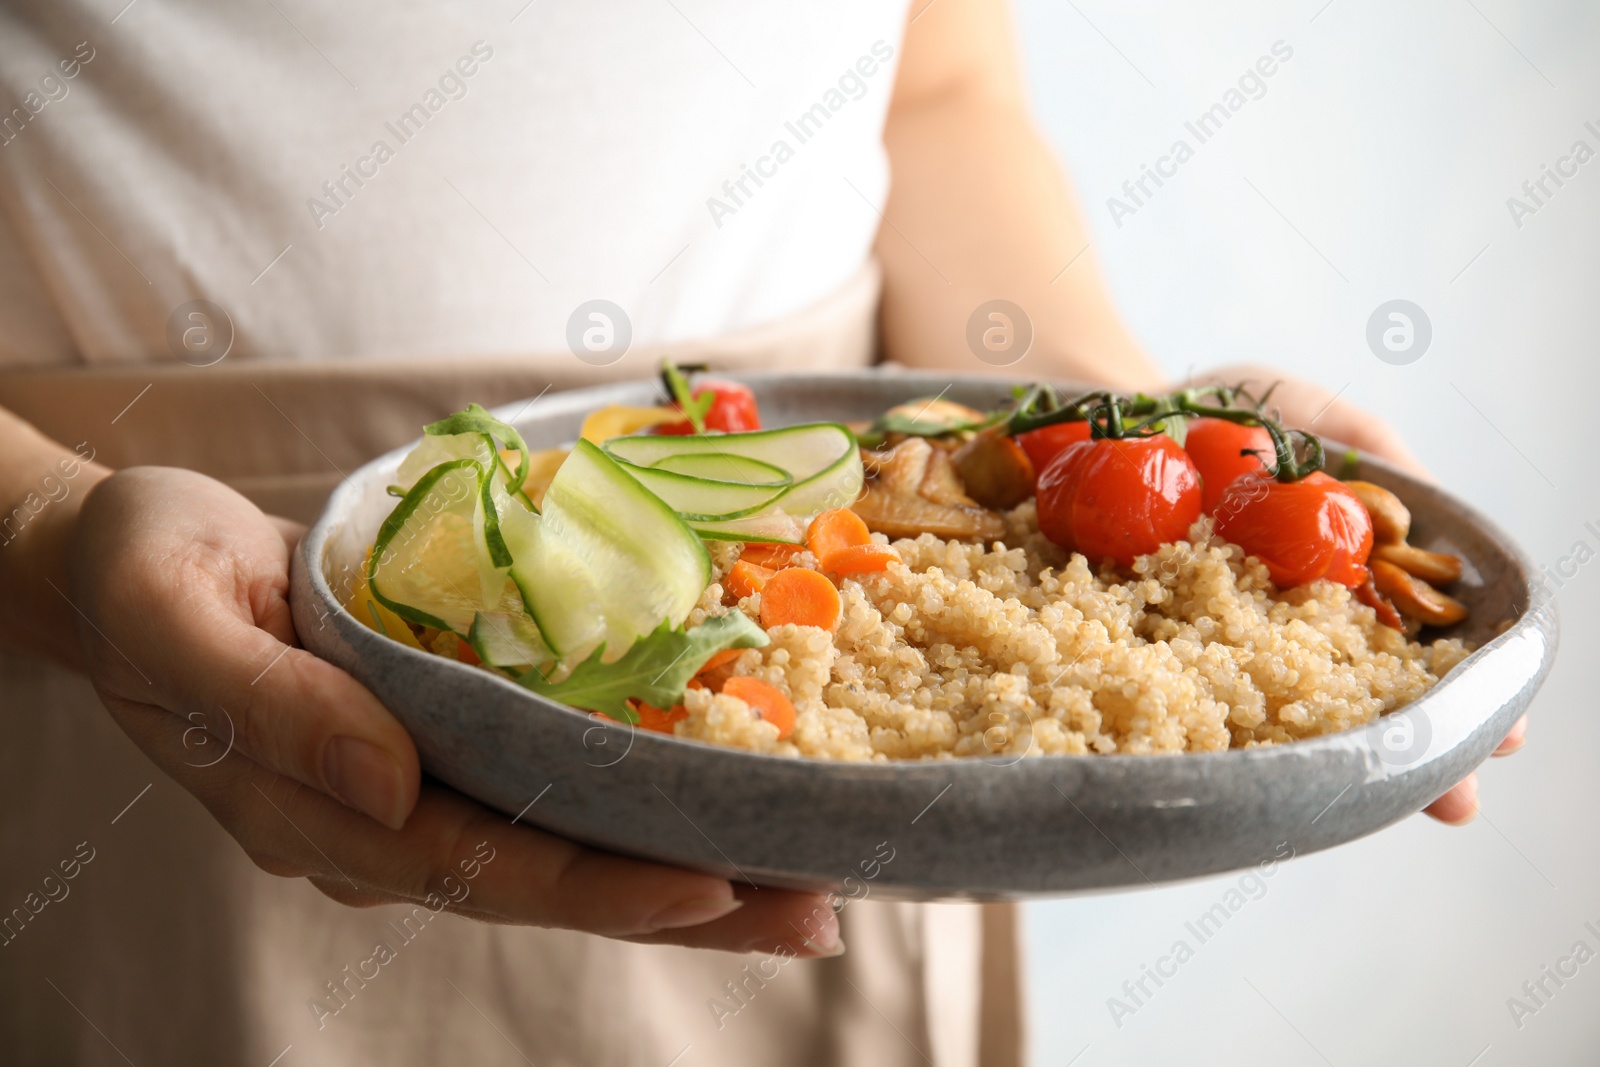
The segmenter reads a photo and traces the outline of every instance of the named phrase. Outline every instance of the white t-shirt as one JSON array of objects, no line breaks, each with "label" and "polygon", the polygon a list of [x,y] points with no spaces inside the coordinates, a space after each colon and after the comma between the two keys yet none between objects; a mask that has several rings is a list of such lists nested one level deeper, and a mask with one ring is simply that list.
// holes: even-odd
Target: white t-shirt
[{"label": "white t-shirt", "polygon": [[566,352],[569,318],[588,300],[610,300],[627,314],[635,345],[713,337],[770,322],[824,298],[856,274],[869,252],[889,182],[881,135],[900,50],[906,3],[749,4],[715,0],[420,6],[372,3],[133,4],[24,1],[0,8],[0,367],[171,360],[167,322],[186,301],[206,299],[225,309],[237,334],[230,360],[412,358]]}]

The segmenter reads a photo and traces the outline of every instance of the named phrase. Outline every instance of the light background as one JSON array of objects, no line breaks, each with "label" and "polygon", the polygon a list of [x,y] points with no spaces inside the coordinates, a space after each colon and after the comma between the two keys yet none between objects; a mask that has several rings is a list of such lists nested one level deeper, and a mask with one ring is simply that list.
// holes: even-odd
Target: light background
[{"label": "light background", "polygon": [[[1555,564],[1600,516],[1596,458],[1595,294],[1600,277],[1600,158],[1590,162],[1518,229],[1505,202],[1580,139],[1600,150],[1585,121],[1600,123],[1600,7],[1583,3],[1440,0],[1399,5],[1363,0],[1210,3],[1020,0],[1017,21],[1037,118],[1074,175],[1117,301],[1149,350],[1171,374],[1223,361],[1264,360],[1323,383],[1400,426],[1439,479],[1505,525],[1540,563]],[[1238,876],[1140,892],[1037,903],[1029,907],[1030,1003],[1036,1062],[1053,1067],[1119,1064],[1399,1064],[1450,1067],[1600,1063],[1600,962],[1591,961],[1518,1029],[1506,1002],[1581,939],[1600,951],[1584,920],[1600,921],[1600,856],[1595,846],[1600,730],[1593,699],[1600,565],[1583,567],[1559,594],[1564,651],[1535,705],[1527,749],[1482,774],[1483,817],[1458,831],[1415,817],[1366,840],[1290,863],[1132,1017],[1115,1026],[1106,1001],[1172,945]],[[1295,55],[1138,213],[1115,226],[1105,203],[1280,39]],[[1364,342],[1368,315],[1393,297],[1416,301],[1433,321],[1432,347],[1411,366],[1380,363]]]}]

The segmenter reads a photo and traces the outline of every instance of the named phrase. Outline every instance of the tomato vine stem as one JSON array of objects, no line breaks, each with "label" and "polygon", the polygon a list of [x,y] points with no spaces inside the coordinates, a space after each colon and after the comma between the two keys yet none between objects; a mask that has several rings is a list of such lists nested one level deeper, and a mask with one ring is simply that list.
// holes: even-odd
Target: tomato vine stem
[{"label": "tomato vine stem", "polygon": [[[1016,407],[1002,423],[1004,433],[1014,436],[1057,424],[1088,421],[1092,438],[1122,439],[1130,436],[1144,437],[1165,431],[1165,423],[1172,418],[1214,418],[1241,425],[1263,427],[1272,439],[1274,454],[1268,468],[1280,482],[1295,482],[1324,467],[1325,455],[1321,440],[1306,430],[1288,429],[1262,410],[1276,383],[1257,402],[1242,386],[1217,385],[1187,388],[1160,397],[1139,393],[1125,397],[1106,391],[1097,391],[1060,403],[1053,388],[1041,382],[1020,395]],[[1251,406],[1237,406],[1240,396],[1253,402]]]}]

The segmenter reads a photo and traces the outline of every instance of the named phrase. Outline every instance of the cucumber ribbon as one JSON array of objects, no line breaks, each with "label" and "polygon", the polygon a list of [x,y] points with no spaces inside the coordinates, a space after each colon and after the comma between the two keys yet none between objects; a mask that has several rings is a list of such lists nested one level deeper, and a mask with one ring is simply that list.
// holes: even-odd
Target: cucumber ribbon
[{"label": "cucumber ribbon", "polygon": [[865,477],[854,435],[842,424],[820,423],[746,433],[618,437],[599,445],[580,439],[560,466],[536,510],[523,490],[530,466],[528,446],[517,430],[476,404],[426,427],[423,439],[400,464],[395,491],[401,498],[376,535],[366,575],[375,600],[409,622],[459,634],[485,664],[511,675],[532,691],[634,722],[629,698],[671,705],[711,653],[765,644],[765,632],[737,611],[688,629],[683,626],[711,579],[706,539],[803,543],[806,521],[826,508],[847,506],[860,495]]}]

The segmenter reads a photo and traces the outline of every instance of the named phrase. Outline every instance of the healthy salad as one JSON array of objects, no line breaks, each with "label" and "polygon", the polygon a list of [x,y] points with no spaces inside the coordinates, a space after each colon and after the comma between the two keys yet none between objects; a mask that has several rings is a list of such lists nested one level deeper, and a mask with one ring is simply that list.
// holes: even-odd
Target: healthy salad
[{"label": "healthy salad", "polygon": [[1451,627],[1468,609],[1443,590],[1462,576],[1461,559],[1409,545],[1410,513],[1394,494],[1374,484],[1331,477],[1317,437],[1284,427],[1248,389],[1216,386],[1153,396],[1098,392],[1067,398],[1045,383],[1019,390],[999,410],[981,411],[933,397],[906,401],[868,425],[821,422],[766,429],[750,389],[666,365],[661,407],[608,406],[591,413],[572,447],[532,452],[516,429],[476,405],[431,425],[395,475],[396,506],[378,531],[347,607],[392,640],[500,673],[541,696],[649,729],[772,752],[858,759],[921,758],[1005,752],[1156,752],[1267,745],[1357,724],[1413,700],[1466,652],[1457,640],[1413,641],[1424,627]]}]

